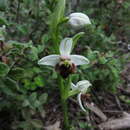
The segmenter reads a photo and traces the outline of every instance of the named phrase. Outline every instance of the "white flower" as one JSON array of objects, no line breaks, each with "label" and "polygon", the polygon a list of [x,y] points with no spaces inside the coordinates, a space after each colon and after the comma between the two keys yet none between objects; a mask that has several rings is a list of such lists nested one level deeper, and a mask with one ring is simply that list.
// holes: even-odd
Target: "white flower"
[{"label": "white flower", "polygon": [[130,50],[130,44],[128,44],[128,50]]},{"label": "white flower", "polygon": [[78,97],[78,101],[81,108],[85,113],[86,111],[84,107],[83,107],[81,99],[81,95],[86,93],[88,89],[89,86],[91,86],[91,83],[87,80],[81,80],[83,81],[79,81],[75,86],[72,82],[71,85],[72,90],[77,90],[81,93],[79,93],[77,99]]},{"label": "white flower", "polygon": [[38,64],[43,65],[49,65],[54,67],[59,63],[61,62],[59,61],[67,60],[72,63],[76,66],[86,64],[90,63],[89,62],[89,61],[86,57],[79,55],[70,55],[72,48],[72,42],[73,42],[71,38],[66,38],[61,41],[59,51],[60,49],[60,55],[54,55],[56,54],[52,55],[46,56],[39,60],[38,63]]},{"label": "white flower", "polygon": [[68,23],[75,29],[81,28],[88,24],[92,24],[91,23],[89,18],[86,14],[78,12],[76,13],[72,13],[69,15],[69,19]]}]

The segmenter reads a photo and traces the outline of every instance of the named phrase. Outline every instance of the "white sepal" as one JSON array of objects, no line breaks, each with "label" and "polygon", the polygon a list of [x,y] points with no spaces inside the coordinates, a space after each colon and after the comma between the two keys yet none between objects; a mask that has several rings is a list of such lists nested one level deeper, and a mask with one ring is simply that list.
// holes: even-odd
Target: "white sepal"
[{"label": "white sepal", "polygon": [[76,85],[77,89],[83,94],[87,92],[88,88],[92,85],[91,84],[88,80],[81,80],[83,81],[79,81]]},{"label": "white sepal", "polygon": [[72,38],[66,38],[62,40],[60,44],[60,52],[61,56],[65,56],[66,57],[70,55],[72,48],[72,41],[73,43]]},{"label": "white sepal", "polygon": [[90,19],[89,18],[86,14],[79,12],[75,12],[77,13],[72,13],[68,16],[71,17],[78,17],[86,19]]},{"label": "white sepal", "polygon": [[80,92],[77,97],[80,107],[85,113],[86,111],[82,104],[81,97],[82,94],[85,94],[88,89],[89,86],[91,86],[91,83],[87,80],[81,80],[83,81],[79,81],[75,86],[72,82],[71,85],[72,92],[74,90],[78,90]]},{"label": "white sepal", "polygon": [[76,90],[77,88],[77,86],[75,84],[71,83],[71,88],[72,90]]},{"label": "white sepal", "polygon": [[79,104],[80,107],[85,113],[86,111],[82,104],[81,97],[82,93],[79,93],[77,97]]},{"label": "white sepal", "polygon": [[89,64],[89,60],[85,57],[80,55],[71,55],[70,58],[73,64],[74,63],[76,66],[80,65]]},{"label": "white sepal", "polygon": [[50,56],[46,56],[39,60],[38,63],[40,65],[47,65],[54,66],[58,63],[60,62],[60,56],[58,55],[48,55]]}]

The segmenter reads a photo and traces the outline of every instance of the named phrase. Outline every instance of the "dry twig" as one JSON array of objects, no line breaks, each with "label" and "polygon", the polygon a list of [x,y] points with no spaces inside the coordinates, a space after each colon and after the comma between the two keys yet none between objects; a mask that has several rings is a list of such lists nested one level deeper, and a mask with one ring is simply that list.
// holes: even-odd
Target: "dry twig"
[{"label": "dry twig", "polygon": [[100,130],[112,130],[123,129],[130,128],[130,114],[129,114],[125,112],[123,113],[123,117],[116,119],[112,120],[102,123],[98,126]]}]

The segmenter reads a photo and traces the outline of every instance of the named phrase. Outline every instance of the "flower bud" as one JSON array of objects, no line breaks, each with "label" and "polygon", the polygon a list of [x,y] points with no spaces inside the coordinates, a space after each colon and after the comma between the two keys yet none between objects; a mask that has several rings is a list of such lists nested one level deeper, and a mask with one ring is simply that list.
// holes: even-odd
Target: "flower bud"
[{"label": "flower bud", "polygon": [[77,29],[81,28],[88,24],[91,24],[89,17],[85,14],[81,13],[72,13],[69,15],[69,19],[68,23],[73,27],[71,28]]}]

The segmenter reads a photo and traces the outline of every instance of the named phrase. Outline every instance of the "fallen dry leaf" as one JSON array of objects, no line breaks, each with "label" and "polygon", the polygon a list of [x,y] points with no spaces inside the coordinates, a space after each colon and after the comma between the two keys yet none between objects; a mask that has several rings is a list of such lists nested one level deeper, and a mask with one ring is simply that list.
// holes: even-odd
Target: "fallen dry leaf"
[{"label": "fallen dry leaf", "polygon": [[57,121],[55,124],[47,126],[45,129],[46,130],[61,130],[60,125],[60,121]]}]

